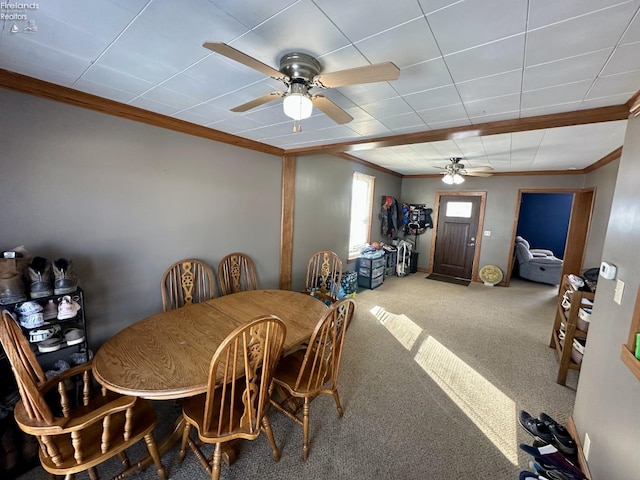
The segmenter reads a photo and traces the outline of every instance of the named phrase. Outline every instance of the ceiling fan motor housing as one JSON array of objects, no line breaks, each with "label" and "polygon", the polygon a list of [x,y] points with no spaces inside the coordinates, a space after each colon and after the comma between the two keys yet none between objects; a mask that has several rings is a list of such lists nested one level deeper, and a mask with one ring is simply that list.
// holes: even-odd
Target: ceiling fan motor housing
[{"label": "ceiling fan motor housing", "polygon": [[309,82],[320,73],[321,67],[318,61],[313,57],[307,54],[294,52],[283,56],[280,61],[280,69],[279,71],[291,79],[293,84],[296,79],[302,79],[307,82]]}]

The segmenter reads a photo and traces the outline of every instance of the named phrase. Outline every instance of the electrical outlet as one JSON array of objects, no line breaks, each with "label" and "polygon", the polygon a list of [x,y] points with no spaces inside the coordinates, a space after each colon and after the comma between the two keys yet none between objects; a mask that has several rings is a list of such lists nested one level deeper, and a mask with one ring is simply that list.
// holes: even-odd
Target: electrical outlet
[{"label": "electrical outlet", "polygon": [[588,433],[585,433],[583,448],[583,453],[586,461],[587,460],[588,461],[589,454],[591,443],[590,437],[589,437]]},{"label": "electrical outlet", "polygon": [[616,282],[616,286],[614,290],[614,300],[617,304],[621,304],[625,284],[622,280],[618,279]]},{"label": "electrical outlet", "polygon": [[491,235],[491,231],[489,230],[485,230],[483,234],[486,237],[490,237]]}]

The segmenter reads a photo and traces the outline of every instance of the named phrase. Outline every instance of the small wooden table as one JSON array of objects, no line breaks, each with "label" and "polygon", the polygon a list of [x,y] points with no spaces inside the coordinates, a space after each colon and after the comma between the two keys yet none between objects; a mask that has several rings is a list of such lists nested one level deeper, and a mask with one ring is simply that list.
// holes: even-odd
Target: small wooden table
[{"label": "small wooden table", "polygon": [[270,314],[278,316],[285,324],[287,329],[284,351],[290,351],[308,340],[315,326],[327,309],[322,302],[308,295],[287,290],[253,290],[220,297],[204,302],[157,314],[130,325],[110,339],[98,350],[93,361],[93,372],[98,382],[107,389],[125,395],[132,395],[156,400],[184,398],[204,393],[207,387],[210,360],[218,346],[234,328],[259,316]]}]

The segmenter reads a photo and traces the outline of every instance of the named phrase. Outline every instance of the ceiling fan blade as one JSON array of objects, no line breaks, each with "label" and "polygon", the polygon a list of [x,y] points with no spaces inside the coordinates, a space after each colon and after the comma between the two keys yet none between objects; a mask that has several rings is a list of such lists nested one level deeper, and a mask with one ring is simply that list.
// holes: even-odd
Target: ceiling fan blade
[{"label": "ceiling fan blade", "polygon": [[312,97],[313,105],[339,124],[344,124],[349,122],[353,120],[353,117],[333,102],[327,98],[320,95],[316,95]]},{"label": "ceiling fan blade", "polygon": [[399,76],[400,70],[396,65],[391,62],[382,63],[338,71],[315,76],[312,83],[321,87],[331,88],[359,84],[396,80]]},{"label": "ceiling fan blade", "polygon": [[493,175],[492,173],[476,171],[465,171],[460,173],[464,176],[488,177]]},{"label": "ceiling fan blade", "polygon": [[480,166],[476,167],[465,167],[465,171],[470,172],[486,172],[493,171],[493,168],[489,166]]},{"label": "ceiling fan blade", "polygon": [[206,48],[235,61],[275,79],[282,79],[286,77],[283,74],[277,70],[242,52],[224,43],[218,42],[206,42],[202,45]]},{"label": "ceiling fan blade", "polygon": [[274,92],[262,96],[240,105],[235,107],[230,110],[233,112],[244,112],[252,109],[264,104],[280,98],[284,96],[285,92]]}]

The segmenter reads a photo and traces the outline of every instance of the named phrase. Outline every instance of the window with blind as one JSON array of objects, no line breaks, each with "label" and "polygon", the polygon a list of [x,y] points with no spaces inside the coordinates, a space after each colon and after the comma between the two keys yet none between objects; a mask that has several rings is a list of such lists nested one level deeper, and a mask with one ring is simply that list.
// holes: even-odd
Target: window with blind
[{"label": "window with blind", "polygon": [[375,177],[358,172],[354,172],[352,186],[351,213],[350,228],[349,251],[349,260],[356,258],[360,255],[361,248],[370,242],[370,236],[372,216],[374,184]]}]

